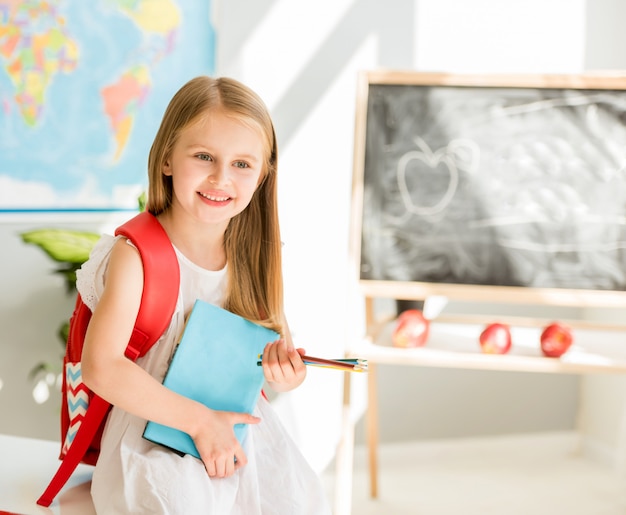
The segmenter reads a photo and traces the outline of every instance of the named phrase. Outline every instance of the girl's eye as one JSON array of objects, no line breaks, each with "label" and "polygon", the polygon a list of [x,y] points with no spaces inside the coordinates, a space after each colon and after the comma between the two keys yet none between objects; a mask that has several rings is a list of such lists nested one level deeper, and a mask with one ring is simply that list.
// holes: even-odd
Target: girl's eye
[{"label": "girl's eye", "polygon": [[212,159],[212,157],[208,154],[207,154],[201,153],[203,154],[198,154],[197,157],[201,160],[207,161],[211,161]]},{"label": "girl's eye", "polygon": [[236,161],[234,164],[235,167],[243,169],[248,168],[249,166],[246,162],[242,161]]}]

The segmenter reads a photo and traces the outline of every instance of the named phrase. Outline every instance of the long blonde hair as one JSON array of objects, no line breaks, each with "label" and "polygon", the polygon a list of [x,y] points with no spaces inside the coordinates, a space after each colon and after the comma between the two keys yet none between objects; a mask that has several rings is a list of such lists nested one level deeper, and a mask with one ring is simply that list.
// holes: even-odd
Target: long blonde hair
[{"label": "long blonde hair", "polygon": [[210,115],[211,110],[218,108],[224,109],[231,115],[259,130],[264,139],[265,156],[260,182],[248,206],[230,221],[224,237],[224,245],[228,266],[228,284],[224,304],[225,308],[250,320],[256,321],[279,332],[283,333],[283,293],[281,243],[277,204],[277,145],[273,124],[267,108],[259,96],[246,86],[232,78],[215,78],[200,76],[189,81],[174,95],[167,108],[151,148],[148,161],[149,185],[146,209],[156,216],[170,208],[173,194],[171,176],[162,173],[164,164],[169,158],[181,131],[201,116]]}]

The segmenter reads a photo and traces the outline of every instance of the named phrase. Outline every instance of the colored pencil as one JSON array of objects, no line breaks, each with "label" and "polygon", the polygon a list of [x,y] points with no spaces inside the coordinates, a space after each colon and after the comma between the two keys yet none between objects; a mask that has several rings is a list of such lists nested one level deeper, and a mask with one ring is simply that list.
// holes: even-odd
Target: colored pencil
[{"label": "colored pencil", "polygon": [[[367,360],[355,358],[325,359],[306,355],[301,357],[305,364],[308,365],[325,368],[330,368],[338,370],[357,372],[363,372],[367,371]],[[258,358],[257,365],[262,366],[262,355],[259,355]]]}]

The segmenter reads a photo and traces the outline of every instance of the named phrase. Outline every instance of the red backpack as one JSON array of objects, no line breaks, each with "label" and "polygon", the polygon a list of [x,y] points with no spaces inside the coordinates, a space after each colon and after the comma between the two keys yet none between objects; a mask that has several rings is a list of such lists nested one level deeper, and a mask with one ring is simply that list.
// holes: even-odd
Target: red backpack
[{"label": "red backpack", "polygon": [[[75,309],[70,320],[70,327],[64,360],[64,372],[62,389],[61,434],[63,441],[60,457],[62,463],[45,491],[36,503],[48,507],[81,461],[94,466],[98,458],[103,427],[111,405],[103,399],[89,390],[82,382],[80,364],[85,334],[91,317],[91,311],[77,294]],[[153,215],[147,212],[142,212],[118,228],[114,233],[130,239],[140,253],[144,270],[144,286],[139,310],[133,331],[125,352],[126,357],[134,361],[145,354],[167,329],[176,306],[179,291],[180,273],[176,254],[164,229]]]}]

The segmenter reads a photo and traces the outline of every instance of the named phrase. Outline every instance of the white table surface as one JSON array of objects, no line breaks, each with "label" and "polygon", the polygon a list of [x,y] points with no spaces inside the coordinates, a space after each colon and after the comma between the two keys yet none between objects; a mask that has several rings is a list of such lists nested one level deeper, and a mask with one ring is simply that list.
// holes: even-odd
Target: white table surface
[{"label": "white table surface", "polygon": [[60,463],[58,459],[60,444],[56,442],[0,434],[0,515],[3,511],[23,515],[46,515],[51,514],[74,515],[95,515],[89,491],[93,467],[80,464],[49,509],[35,503],[50,482]]}]

